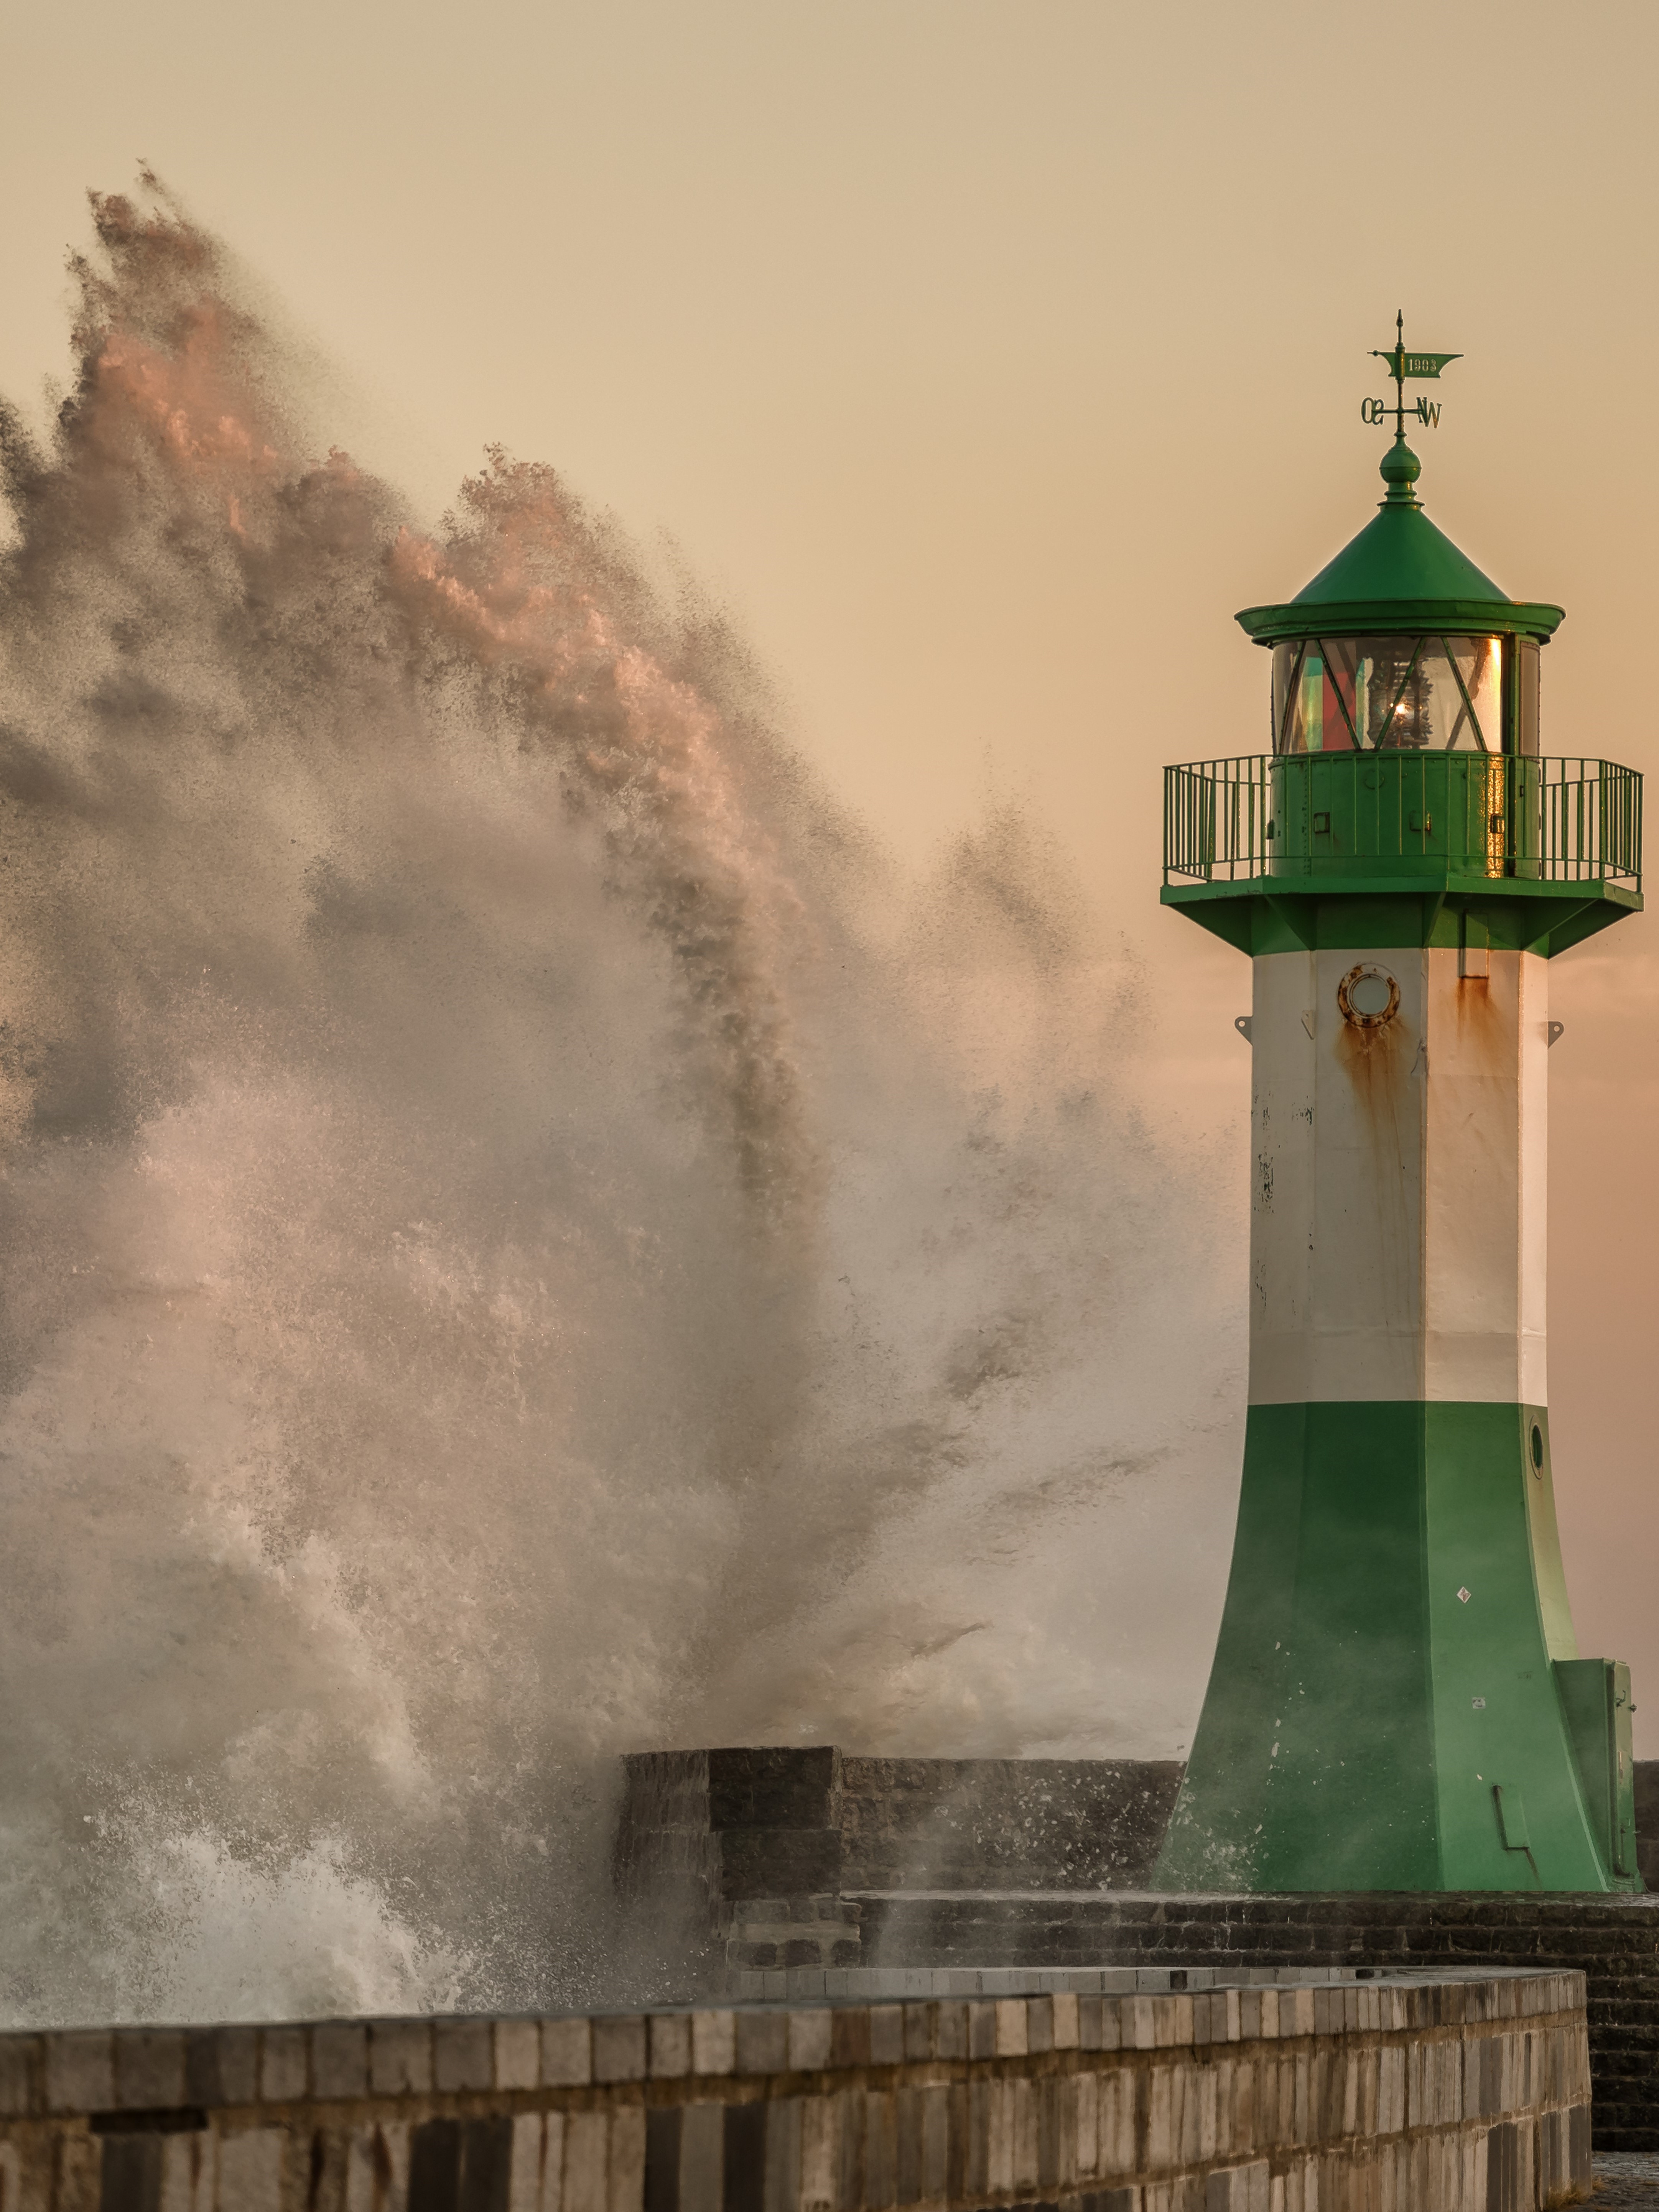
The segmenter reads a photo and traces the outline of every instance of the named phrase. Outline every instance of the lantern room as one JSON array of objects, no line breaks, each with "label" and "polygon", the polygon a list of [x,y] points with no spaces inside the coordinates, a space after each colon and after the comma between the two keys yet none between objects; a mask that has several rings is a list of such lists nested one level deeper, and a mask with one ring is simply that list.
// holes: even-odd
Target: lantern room
[{"label": "lantern room", "polygon": [[1271,752],[1279,755],[1367,751],[1474,753],[1537,757],[1540,749],[1540,652],[1563,617],[1559,606],[1514,602],[1427,519],[1415,494],[1421,463],[1401,437],[1381,465],[1388,491],[1373,521],[1289,604],[1244,610],[1237,618],[1248,635],[1272,650]]},{"label": "lantern room", "polygon": [[[1435,898],[1449,929],[1468,902],[1525,896],[1503,920],[1528,947],[1558,952],[1640,905],[1640,777],[1604,759],[1546,757],[1540,725],[1540,657],[1565,615],[1558,605],[1512,599],[1426,517],[1414,489],[1422,466],[1401,431],[1380,464],[1386,492],[1370,521],[1292,600],[1243,610],[1239,625],[1272,656],[1265,750],[1165,770],[1165,902],[1244,950],[1288,927],[1295,936],[1321,927],[1314,906],[1303,915],[1286,903],[1334,894]],[[1251,887],[1272,884],[1275,903],[1264,910]]]},{"label": "lantern room", "polygon": [[1434,750],[1536,756],[1538,750],[1539,647],[1536,641],[1494,635],[1421,634],[1322,636],[1280,642],[1273,648],[1273,750],[1280,755],[1340,751]]}]

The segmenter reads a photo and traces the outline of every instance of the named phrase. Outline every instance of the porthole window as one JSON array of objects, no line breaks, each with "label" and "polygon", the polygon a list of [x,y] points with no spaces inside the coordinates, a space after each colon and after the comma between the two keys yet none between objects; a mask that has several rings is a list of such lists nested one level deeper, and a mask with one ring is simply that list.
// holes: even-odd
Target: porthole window
[{"label": "porthole window", "polygon": [[1534,1474],[1541,1475],[1544,1455],[1542,1434],[1540,1425],[1534,1422],[1531,1427],[1530,1442],[1531,1455]]},{"label": "porthole window", "polygon": [[1397,980],[1382,967],[1362,963],[1351,969],[1338,986],[1338,1004],[1346,1021],[1359,1029],[1379,1027],[1394,1019],[1401,1000]]}]

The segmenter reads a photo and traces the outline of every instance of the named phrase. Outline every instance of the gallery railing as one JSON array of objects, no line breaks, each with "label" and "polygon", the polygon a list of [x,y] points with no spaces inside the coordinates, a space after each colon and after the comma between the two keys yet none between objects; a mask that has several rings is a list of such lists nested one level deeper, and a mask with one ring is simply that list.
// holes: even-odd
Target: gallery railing
[{"label": "gallery railing", "polygon": [[1261,878],[1390,878],[1443,875],[1565,883],[1614,881],[1640,888],[1642,777],[1622,766],[1596,760],[1435,752],[1348,752],[1245,757],[1166,768],[1164,793],[1164,881],[1242,882]]}]

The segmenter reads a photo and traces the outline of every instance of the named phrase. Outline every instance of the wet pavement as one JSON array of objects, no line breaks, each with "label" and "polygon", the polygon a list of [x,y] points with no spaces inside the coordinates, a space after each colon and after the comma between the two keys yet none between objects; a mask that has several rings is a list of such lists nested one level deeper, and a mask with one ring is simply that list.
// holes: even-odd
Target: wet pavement
[{"label": "wet pavement", "polygon": [[1659,2154],[1595,2154],[1594,2166],[1596,2185],[1591,2202],[1599,2212],[1659,2212]]}]

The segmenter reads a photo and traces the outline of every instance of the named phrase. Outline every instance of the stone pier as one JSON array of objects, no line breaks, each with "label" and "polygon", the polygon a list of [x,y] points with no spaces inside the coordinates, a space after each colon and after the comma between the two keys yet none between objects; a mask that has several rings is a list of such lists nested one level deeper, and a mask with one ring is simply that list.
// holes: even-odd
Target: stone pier
[{"label": "stone pier", "polygon": [[903,2002],[696,2008],[591,2017],[349,2021],[243,2027],[100,2030],[0,2037],[0,2203],[6,2212],[891,2212],[913,2206],[935,2212],[1533,2212],[1582,2200],[1590,2190],[1589,2087],[1581,1976],[1498,1973],[1346,1979],[1158,1994],[1048,1992]]},{"label": "stone pier", "polygon": [[[1480,1893],[1176,1897],[1146,1890],[1182,1772],[1176,1762],[859,1759],[823,1747],[672,1752],[630,1758],[617,1855],[618,1884],[633,1905],[679,1929],[684,1972],[704,1989],[744,1997],[906,1994],[933,1973],[963,1974],[976,1990],[1000,1973],[1096,1972],[1096,1986],[1136,1970],[1271,1980],[1277,1968],[1581,1970],[1585,1976],[1597,2147],[1609,2151],[1659,2152],[1659,1897]],[[1639,1762],[1635,1775],[1641,1866],[1659,1883],[1659,1763]]]}]

